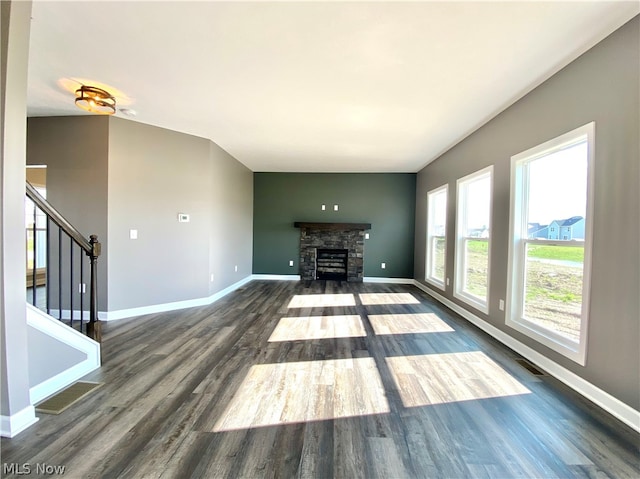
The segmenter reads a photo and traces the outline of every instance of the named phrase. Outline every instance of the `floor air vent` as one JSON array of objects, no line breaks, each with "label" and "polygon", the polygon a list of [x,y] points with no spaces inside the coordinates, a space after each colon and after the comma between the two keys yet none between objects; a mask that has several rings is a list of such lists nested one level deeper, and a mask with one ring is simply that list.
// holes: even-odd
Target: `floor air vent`
[{"label": "floor air vent", "polygon": [[36,411],[42,413],[58,415],[74,404],[95,390],[103,385],[103,383],[88,382],[82,381],[78,381],[65,389],[49,398],[42,401],[36,405]]},{"label": "floor air vent", "polygon": [[539,376],[546,376],[547,374],[543,372],[538,369],[531,363],[525,359],[519,358],[520,359],[515,359],[515,361],[534,375]]}]

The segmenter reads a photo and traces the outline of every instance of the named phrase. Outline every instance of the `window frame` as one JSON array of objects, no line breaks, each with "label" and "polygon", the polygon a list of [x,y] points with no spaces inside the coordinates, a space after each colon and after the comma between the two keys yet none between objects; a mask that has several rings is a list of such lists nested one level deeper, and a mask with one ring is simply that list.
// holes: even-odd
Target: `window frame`
[{"label": "window frame", "polygon": [[[458,179],[456,182],[456,218],[454,282],[453,295],[458,299],[464,302],[483,313],[488,314],[489,308],[491,269],[491,243],[493,212],[494,167],[491,165],[482,169]],[[467,199],[462,197],[461,190],[467,184],[487,176],[489,179],[489,189],[490,189],[488,210],[489,212],[489,221],[487,226],[488,234],[488,238],[462,236],[461,233],[466,223],[466,211],[461,210]],[[470,240],[487,242],[487,277],[486,296],[483,300],[477,296],[464,291],[466,273],[465,262],[465,255],[466,249],[465,242]]]},{"label": "window frame", "polygon": [[[594,189],[595,122],[591,122],[511,157],[511,184],[508,271],[505,324],[581,365],[585,366],[587,353],[593,229]],[[578,240],[560,240],[560,231],[557,239],[548,239],[528,238],[526,224],[527,219],[529,185],[527,165],[556,152],[580,143],[586,139],[587,145],[587,186],[584,241]],[[526,258],[526,252],[528,244],[538,244],[567,247],[580,246],[584,248],[584,255],[582,281],[582,297],[580,330],[578,343],[572,340],[525,318],[523,313]]]},{"label": "window frame", "polygon": [[[447,240],[448,208],[449,200],[448,195],[448,183],[427,192],[427,226],[426,243],[425,266],[425,281],[444,291],[446,288],[447,266]],[[444,235],[438,235],[432,234],[432,217],[433,219],[432,209],[433,203],[431,198],[443,193],[445,198],[444,225]],[[431,267],[433,263],[433,241],[439,238],[444,239],[444,276],[442,280],[431,275]]]}]

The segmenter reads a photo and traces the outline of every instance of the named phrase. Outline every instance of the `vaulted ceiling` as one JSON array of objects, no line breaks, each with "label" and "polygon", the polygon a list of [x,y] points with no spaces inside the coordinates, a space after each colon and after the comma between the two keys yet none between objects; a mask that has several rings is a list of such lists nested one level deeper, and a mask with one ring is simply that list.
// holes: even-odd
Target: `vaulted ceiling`
[{"label": "vaulted ceiling", "polygon": [[33,1],[28,88],[28,112],[29,116],[84,115],[74,104],[74,90],[82,83],[104,86],[117,95],[118,107],[136,111],[129,119],[211,139],[253,171],[346,172],[416,172],[640,12],[640,2],[519,2],[257,2],[101,1]]}]

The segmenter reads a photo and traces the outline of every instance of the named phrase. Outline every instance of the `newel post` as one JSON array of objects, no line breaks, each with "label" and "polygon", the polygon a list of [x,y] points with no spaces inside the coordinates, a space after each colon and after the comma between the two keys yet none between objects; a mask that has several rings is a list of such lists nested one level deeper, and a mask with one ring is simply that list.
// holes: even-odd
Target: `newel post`
[{"label": "newel post", "polygon": [[90,256],[90,279],[91,283],[90,292],[90,315],[89,322],[87,325],[87,336],[101,344],[102,333],[101,330],[101,323],[98,319],[97,290],[97,259],[101,252],[101,244],[98,242],[97,235],[91,235],[90,238],[91,252],[87,254]]}]

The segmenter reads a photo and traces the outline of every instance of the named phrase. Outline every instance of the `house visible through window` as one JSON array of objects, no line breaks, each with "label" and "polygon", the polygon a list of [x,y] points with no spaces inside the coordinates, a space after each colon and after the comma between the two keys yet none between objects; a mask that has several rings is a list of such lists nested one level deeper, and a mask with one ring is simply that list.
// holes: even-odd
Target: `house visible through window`
[{"label": "house visible through window", "polygon": [[486,313],[488,312],[490,232],[491,227],[492,181],[493,167],[491,166],[457,181],[457,209],[454,295],[474,307]]},{"label": "house visible through window", "polygon": [[[586,345],[591,237],[590,232],[593,159],[594,124],[591,123],[534,148],[512,157],[511,240],[509,258],[509,288],[506,323],[553,349],[584,365],[586,354]],[[552,197],[547,196],[549,191],[555,192]]]},{"label": "house visible through window", "polygon": [[427,209],[428,213],[427,224],[427,234],[426,275],[425,279],[440,288],[445,290],[446,252],[446,225],[448,185],[443,186],[431,191],[427,195]]}]

